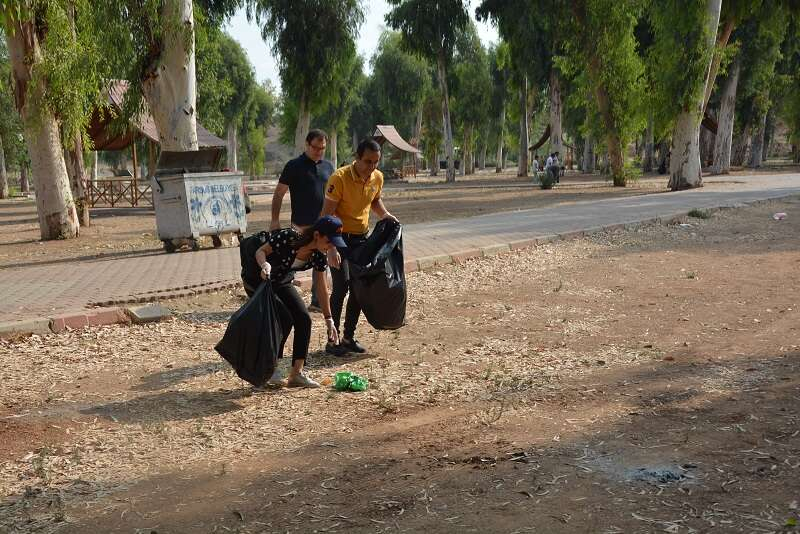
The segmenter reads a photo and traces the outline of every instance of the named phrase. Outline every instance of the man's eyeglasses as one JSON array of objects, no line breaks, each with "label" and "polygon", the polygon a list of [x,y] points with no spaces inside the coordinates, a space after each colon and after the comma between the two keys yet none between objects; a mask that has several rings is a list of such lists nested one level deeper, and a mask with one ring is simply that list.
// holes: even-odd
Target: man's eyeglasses
[{"label": "man's eyeglasses", "polygon": [[323,151],[326,149],[326,145],[319,145],[309,144],[309,147],[317,151]]}]

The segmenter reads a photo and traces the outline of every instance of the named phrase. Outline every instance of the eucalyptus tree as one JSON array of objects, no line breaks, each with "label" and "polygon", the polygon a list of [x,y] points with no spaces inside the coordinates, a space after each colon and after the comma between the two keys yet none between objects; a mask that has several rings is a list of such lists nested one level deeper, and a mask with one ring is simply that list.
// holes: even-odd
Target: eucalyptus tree
[{"label": "eucalyptus tree", "polygon": [[[495,170],[498,174],[503,171],[504,150],[505,146],[504,141],[506,129],[507,102],[509,95],[510,61],[508,43],[502,42],[495,47],[492,47],[489,52],[489,58],[492,82],[491,110],[494,120],[490,121],[490,125],[494,125],[495,134],[497,138],[496,147],[496,159]],[[494,137],[490,134],[487,138]]]},{"label": "eucalyptus tree", "polygon": [[447,76],[457,39],[469,25],[470,20],[467,10],[468,3],[464,0],[388,0],[393,7],[386,17],[388,25],[401,33],[403,45],[406,49],[435,64],[442,98],[443,134],[447,165],[446,181],[450,182],[455,181],[454,150],[449,90]]},{"label": "eucalyptus tree", "polygon": [[384,31],[381,36],[375,53],[370,61],[372,72],[371,77],[373,85],[373,103],[381,123],[394,124],[402,135],[419,139],[419,131],[421,127],[423,101],[431,86],[431,78],[429,74],[429,62],[405,50],[402,44],[402,36],[399,32]]},{"label": "eucalyptus tree", "polygon": [[218,135],[227,137],[228,146],[227,164],[230,169],[238,170],[238,135],[241,128],[243,114],[258,85],[255,80],[254,69],[241,45],[215,25],[213,19],[199,15],[196,34],[197,58],[197,76],[198,116],[206,127]]},{"label": "eucalyptus tree", "polygon": [[481,127],[490,122],[489,114],[491,101],[492,83],[489,58],[481,42],[474,24],[470,23],[468,30],[462,36],[462,41],[453,62],[452,73],[452,93],[454,97],[453,109],[455,118],[463,136],[462,149],[462,168],[465,175],[474,173],[476,147]]},{"label": "eucalyptus tree", "polygon": [[263,173],[265,166],[266,140],[269,126],[274,123],[278,107],[278,100],[273,87],[267,82],[262,85],[254,85],[251,96],[242,111],[238,134],[238,138],[242,149],[241,168],[246,175],[255,177]]},{"label": "eucalyptus tree", "polygon": [[528,171],[529,119],[528,101],[531,94],[537,94],[541,88],[549,87],[550,133],[550,150],[563,153],[562,122],[562,99],[560,74],[554,59],[563,53],[564,40],[567,36],[564,20],[570,16],[565,3],[557,0],[482,0],[475,13],[480,20],[492,20],[497,26],[501,37],[509,48],[511,83],[518,89],[520,111],[518,176],[526,176]]},{"label": "eucalyptus tree", "polygon": [[362,0],[247,0],[248,16],[261,26],[261,34],[265,41],[271,43],[273,52],[277,58],[282,87],[286,95],[297,101],[298,109],[294,140],[296,152],[302,152],[313,112],[317,112],[325,108],[329,94],[327,89],[334,80],[338,71],[350,60],[359,29],[364,20]]},{"label": "eucalyptus tree", "polygon": [[711,66],[720,16],[722,0],[705,0],[698,2],[685,2],[677,0],[664,0],[652,4],[649,13],[654,35],[654,42],[649,55],[649,60],[658,67],[651,69],[655,78],[653,90],[660,116],[663,121],[673,125],[671,150],[669,188],[676,190],[702,186],[699,140],[699,132],[705,101],[705,87],[709,83]]},{"label": "eucalyptus tree", "polygon": [[326,130],[329,136],[329,156],[333,164],[334,168],[338,168],[339,156],[339,133],[345,131],[351,111],[365,83],[365,76],[363,72],[363,61],[353,48],[349,61],[337,70],[337,75],[332,84],[328,87],[329,95],[327,106],[319,117],[315,119],[316,124]]},{"label": "eucalyptus tree", "polygon": [[609,159],[614,186],[626,186],[626,177],[624,161],[625,147],[641,129],[643,125],[644,65],[636,51],[637,43],[634,33],[642,8],[642,0],[575,0],[571,4],[576,23],[573,39],[566,42],[567,57],[585,68],[593,103],[597,106]]},{"label": "eucalyptus tree", "polygon": [[94,40],[97,28],[81,22],[76,27],[74,14],[89,10],[89,2],[81,0],[0,0],[0,23],[5,31],[10,63],[10,77],[14,104],[19,114],[31,163],[41,238],[45,240],[75,238],[79,232],[79,221],[66,164],[62,138],[72,142],[81,135],[82,128],[99,95],[101,83],[96,63],[100,56]]}]

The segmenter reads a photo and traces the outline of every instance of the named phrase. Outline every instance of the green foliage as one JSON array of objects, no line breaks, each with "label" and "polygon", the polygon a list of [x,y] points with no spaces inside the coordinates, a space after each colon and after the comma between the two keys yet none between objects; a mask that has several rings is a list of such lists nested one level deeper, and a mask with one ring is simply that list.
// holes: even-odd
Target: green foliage
[{"label": "green foliage", "polygon": [[477,136],[484,134],[479,129],[490,121],[491,99],[494,87],[489,57],[478,36],[474,24],[470,23],[468,37],[463,48],[455,58],[451,69],[453,81],[449,84],[453,101],[453,111],[455,119],[455,125],[461,129],[462,137],[467,145],[462,148],[469,151],[474,150]]},{"label": "green foliage", "polygon": [[242,113],[239,131],[239,142],[241,150],[240,160],[243,171],[250,176],[257,176],[263,173],[265,162],[267,128],[274,122],[278,106],[278,101],[273,87],[268,82],[263,85],[257,85],[253,87],[252,95]]},{"label": "green foliage", "polygon": [[211,25],[204,15],[196,10],[195,16],[196,24],[196,62],[198,118],[206,128],[220,136],[224,136],[227,125],[238,126],[242,115],[257,86],[253,68],[239,43],[216,27]]},{"label": "green foliage", "polygon": [[381,36],[377,49],[370,62],[372,69],[372,97],[371,104],[377,116],[377,123],[395,125],[400,133],[407,138],[411,136],[418,111],[426,94],[431,90],[431,78],[429,74],[429,63],[407,52],[402,45],[402,35],[397,32],[385,31]]},{"label": "green foliage", "polygon": [[787,31],[789,18],[780,0],[765,0],[763,8],[757,15],[750,17],[737,33],[736,38],[741,44],[740,54],[742,69],[737,96],[738,101],[737,114],[740,124],[749,124],[756,121],[766,113],[772,105],[771,92],[777,96],[775,67],[781,58],[781,46]]},{"label": "green foliage", "polygon": [[328,104],[319,117],[314,119],[315,126],[324,129],[330,134],[334,132],[341,133],[345,130],[352,106],[357,99],[363,86],[365,78],[363,71],[363,59],[354,52],[347,63],[337,70],[336,76],[329,87],[329,93]]},{"label": "green foliage", "polygon": [[476,10],[478,20],[492,20],[497,26],[501,37],[509,48],[510,66],[517,81],[526,76],[532,86],[542,87],[546,85],[553,65],[553,57],[561,53],[564,39],[569,37],[571,31],[566,22],[573,16],[567,9],[566,3],[555,0],[482,0]]},{"label": "green foliage", "polygon": [[689,110],[703,92],[705,87],[705,81],[712,50],[707,47],[706,2],[687,2],[680,0],[662,0],[651,4],[647,14],[653,34],[653,43],[648,52],[649,71],[652,81],[650,88],[652,98],[651,102],[658,122],[666,128],[670,128],[673,121],[681,112]]},{"label": "green foliage", "polygon": [[273,52],[277,57],[282,86],[285,93],[299,99],[305,97],[313,114],[326,106],[329,93],[328,88],[335,81],[337,73],[352,57],[359,28],[364,19],[363,3],[359,0],[247,0],[249,18],[254,18],[261,27],[262,38],[272,45]]},{"label": "green foliage", "polygon": [[387,0],[393,7],[386,17],[387,24],[401,33],[404,48],[432,62],[442,59],[447,63],[452,56],[459,36],[470,23],[465,0]]},{"label": "green foliage", "polygon": [[4,33],[0,27],[0,110],[5,110],[0,116],[0,136],[2,140],[7,166],[19,167],[27,162],[27,153],[22,132],[22,125],[14,104],[9,80],[11,79],[9,59]]}]

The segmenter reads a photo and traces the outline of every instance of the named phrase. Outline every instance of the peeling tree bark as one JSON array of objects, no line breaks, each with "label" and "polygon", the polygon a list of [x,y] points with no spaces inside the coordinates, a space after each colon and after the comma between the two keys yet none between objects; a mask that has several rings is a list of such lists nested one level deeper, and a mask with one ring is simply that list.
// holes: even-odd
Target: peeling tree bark
[{"label": "peeling tree bark", "polygon": [[735,19],[727,19],[718,39],[717,39],[709,75],[705,88],[704,95],[703,110],[705,111],[709,102],[720,66],[722,57],[735,26]]},{"label": "peeling tree bark", "polygon": [[528,150],[529,142],[528,135],[527,96],[528,90],[527,77],[525,77],[520,88],[520,130],[518,168],[517,177],[528,177]]},{"label": "peeling tree bark", "polygon": [[165,0],[163,10],[166,19],[177,17],[181,22],[184,30],[166,35],[156,62],[149,70],[145,77],[143,85],[144,95],[159,133],[162,150],[169,151],[193,151],[198,149],[196,125],[196,82],[193,9],[192,0]]},{"label": "peeling tree bark", "polygon": [[69,162],[69,167],[72,177],[72,185],[75,192],[76,209],[78,216],[80,227],[86,227],[90,226],[90,200],[88,197],[88,188],[86,170],[83,157],[84,153],[83,146],[83,141],[81,137],[77,135],[72,149],[68,151],[67,157]]},{"label": "peeling tree bark", "polygon": [[654,119],[651,112],[648,117],[648,124],[645,132],[644,155],[642,166],[644,172],[652,172],[655,164],[654,155],[655,150],[654,139]]},{"label": "peeling tree bark", "polygon": [[338,169],[338,133],[335,128],[331,128],[330,137],[330,156],[334,169]]},{"label": "peeling tree bark", "polygon": [[227,166],[230,171],[238,171],[238,135],[236,126],[233,124],[229,124],[227,128]]},{"label": "peeling tree bark", "polygon": [[589,174],[594,173],[595,169],[595,162],[594,141],[591,136],[592,135],[588,135],[584,142],[584,149],[582,167],[583,165],[583,172]]},{"label": "peeling tree bark", "polygon": [[764,141],[766,125],[767,114],[765,111],[758,121],[757,126],[753,131],[751,145],[750,161],[748,166],[751,168],[757,168],[761,167],[762,163]]},{"label": "peeling tree bark", "polygon": [[725,84],[721,98],[721,102],[716,139],[715,138],[714,160],[711,171],[715,174],[726,174],[730,171],[733,134],[734,129],[736,96],[738,87],[738,82],[740,71],[740,64],[737,60],[733,66],[730,74]]},{"label": "peeling tree bark", "polygon": [[447,165],[446,182],[455,182],[455,176],[454,147],[450,109],[449,98],[449,91],[447,81],[445,59],[443,52],[439,54],[437,62],[438,75],[443,98],[442,102],[443,114],[443,123],[445,150]]},{"label": "peeling tree bark", "polygon": [[549,79],[550,87],[550,111],[549,115],[550,121],[550,152],[559,152],[559,157],[563,162],[564,156],[562,133],[562,102],[560,81],[557,73],[554,68],[550,73]]},{"label": "peeling tree bark", "polygon": [[6,166],[5,161],[5,156],[2,137],[0,137],[0,199],[5,199],[9,197],[9,191],[8,178]]},{"label": "peeling tree bark", "polygon": [[33,79],[33,68],[42,61],[40,45],[40,29],[36,28],[32,20],[14,24],[13,31],[6,34],[12,72],[12,81],[16,106],[22,120],[24,135],[31,160],[31,167],[36,194],[37,209],[41,236],[42,240],[75,238],[79,235],[79,224],[66,167],[58,122],[52,112],[41,104],[47,89],[45,78]]},{"label": "peeling tree bark", "polygon": [[708,85],[711,72],[711,65],[716,38],[716,32],[719,22],[722,0],[706,0],[706,23],[707,34],[706,49],[711,52],[705,78],[697,95],[687,108],[678,115],[673,133],[670,163],[670,179],[667,187],[674,191],[698,187],[702,187],[702,175],[699,142],[700,128],[705,100],[705,94],[704,90]]},{"label": "peeling tree bark", "polygon": [[495,171],[497,173],[501,173],[504,168],[504,137],[506,117],[506,112],[505,105],[502,105],[499,121],[498,143],[497,148]]},{"label": "peeling tree bark", "polygon": [[297,154],[304,152],[305,148],[305,140],[310,128],[311,115],[306,92],[304,89],[299,100],[298,119],[296,125],[294,147]]}]

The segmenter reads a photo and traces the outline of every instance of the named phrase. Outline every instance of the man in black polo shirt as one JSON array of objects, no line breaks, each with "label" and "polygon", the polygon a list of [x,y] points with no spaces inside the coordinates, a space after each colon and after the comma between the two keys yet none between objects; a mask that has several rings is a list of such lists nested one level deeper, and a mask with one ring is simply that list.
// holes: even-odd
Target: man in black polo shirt
[{"label": "man in black polo shirt", "polygon": [[[270,230],[280,229],[280,214],[283,198],[288,190],[291,198],[291,225],[300,231],[314,224],[320,216],[324,200],[326,183],[334,170],[332,163],[324,159],[327,143],[327,133],[318,129],[312,129],[307,135],[304,153],[286,163],[274,192],[272,201]],[[320,311],[318,304],[315,284],[312,288],[312,299],[309,311]]]}]

